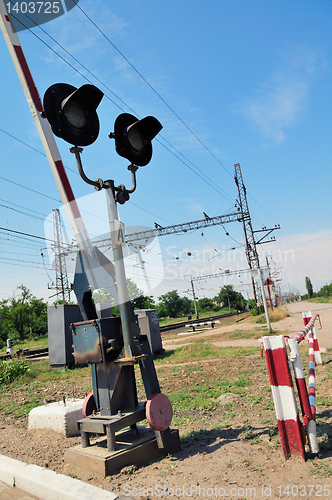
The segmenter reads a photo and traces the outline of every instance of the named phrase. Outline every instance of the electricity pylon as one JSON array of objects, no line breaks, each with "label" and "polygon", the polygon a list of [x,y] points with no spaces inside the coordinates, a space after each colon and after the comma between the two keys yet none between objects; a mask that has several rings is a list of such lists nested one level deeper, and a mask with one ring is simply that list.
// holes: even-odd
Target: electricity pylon
[{"label": "electricity pylon", "polygon": [[[243,224],[246,246],[246,250],[245,250],[249,267],[251,269],[259,269],[259,258],[256,246],[256,244],[252,227],[250,214],[246,194],[246,189],[244,185],[241,171],[240,164],[235,164],[235,182],[237,186],[239,196],[238,200],[241,212],[241,220]],[[253,277],[252,278],[252,283],[255,302],[257,304],[262,304],[262,295],[258,286]]]},{"label": "electricity pylon", "polygon": [[[237,186],[239,198],[238,198],[241,214],[241,220],[243,224],[246,246],[246,254],[248,263],[250,270],[256,270],[259,283],[256,282],[252,275],[252,281],[255,303],[259,305],[263,303],[267,322],[268,329],[271,330],[266,298],[264,292],[264,285],[259,260],[254,233],[251,222],[251,218],[248,205],[245,186],[244,186],[240,164],[234,164],[235,170],[235,182]],[[267,233],[260,238],[259,243],[264,243],[268,241],[263,241],[273,230],[277,229],[281,226],[276,226],[273,228],[262,228],[261,232]],[[272,237],[270,241],[274,241],[276,239]]]},{"label": "electricity pylon", "polygon": [[54,240],[54,244],[52,245],[55,257],[54,262],[55,271],[56,275],[55,282],[55,286],[49,286],[49,288],[55,288],[56,290],[57,301],[62,299],[63,303],[70,302],[70,293],[71,289],[69,285],[66,265],[65,256],[63,249],[63,243],[61,223],[60,217],[60,213],[58,209],[53,209],[53,222]]}]

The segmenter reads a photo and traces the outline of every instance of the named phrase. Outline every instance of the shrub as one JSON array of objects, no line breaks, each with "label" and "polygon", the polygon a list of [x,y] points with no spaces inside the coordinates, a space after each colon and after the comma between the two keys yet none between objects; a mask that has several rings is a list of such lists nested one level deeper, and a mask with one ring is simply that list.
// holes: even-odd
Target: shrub
[{"label": "shrub", "polygon": [[264,311],[264,307],[262,306],[255,306],[250,309],[250,312],[252,316],[257,316],[263,313]]},{"label": "shrub", "polygon": [[3,385],[8,384],[12,382],[16,379],[21,377],[27,373],[29,369],[29,366],[25,360],[17,360],[13,359],[8,361],[0,361],[0,386]]}]

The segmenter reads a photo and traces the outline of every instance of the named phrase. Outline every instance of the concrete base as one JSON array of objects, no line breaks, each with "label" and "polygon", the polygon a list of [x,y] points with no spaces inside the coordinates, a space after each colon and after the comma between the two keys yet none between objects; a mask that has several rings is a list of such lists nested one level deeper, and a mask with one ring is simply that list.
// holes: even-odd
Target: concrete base
[{"label": "concrete base", "polygon": [[82,411],[84,399],[74,400],[67,400],[65,405],[63,402],[50,403],[33,409],[29,412],[28,430],[37,429],[49,429],[65,435],[66,437],[70,437],[79,435],[79,431],[77,427],[77,421],[83,418]]},{"label": "concrete base", "polygon": [[66,463],[70,463],[74,469],[78,469],[82,468],[94,473],[98,473],[104,476],[111,475],[117,470],[129,465],[141,465],[163,457],[168,454],[180,450],[180,444],[179,433],[176,429],[171,430],[172,442],[167,448],[160,449],[157,445],[154,431],[150,428],[142,426],[138,426],[139,434],[131,430],[125,430],[116,434],[117,450],[113,452],[108,452],[106,438],[102,437],[92,440],[90,447],[84,448],[80,445],[65,450],[64,458]]}]

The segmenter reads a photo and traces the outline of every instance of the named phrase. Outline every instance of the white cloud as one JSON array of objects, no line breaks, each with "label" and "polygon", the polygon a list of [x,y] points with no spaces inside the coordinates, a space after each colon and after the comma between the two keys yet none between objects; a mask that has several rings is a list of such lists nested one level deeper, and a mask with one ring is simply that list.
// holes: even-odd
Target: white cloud
[{"label": "white cloud", "polygon": [[307,234],[296,234],[285,237],[279,237],[276,244],[272,244],[267,252],[271,255],[276,266],[281,268],[282,285],[286,286],[288,283],[294,287],[300,290],[301,294],[306,293],[305,284],[305,277],[309,276],[316,291],[326,284],[332,282],[332,263],[331,259],[332,239],[332,230],[326,230],[315,233]]},{"label": "white cloud", "polygon": [[273,139],[278,145],[285,140],[285,128],[289,126],[294,122],[302,108],[308,93],[308,87],[301,81],[296,82],[284,81],[274,88],[266,88],[261,91],[259,96],[254,100],[248,100],[245,105],[246,109],[246,117],[251,120],[264,136]]},{"label": "white cloud", "polygon": [[306,107],[309,99],[311,84],[325,64],[324,62],[319,60],[315,54],[305,52],[296,48],[294,53],[283,57],[283,65],[273,72],[260,87],[253,96],[246,98],[240,106],[241,110],[245,117],[260,133],[263,139],[272,139],[277,145],[285,141],[287,128],[294,124]]}]

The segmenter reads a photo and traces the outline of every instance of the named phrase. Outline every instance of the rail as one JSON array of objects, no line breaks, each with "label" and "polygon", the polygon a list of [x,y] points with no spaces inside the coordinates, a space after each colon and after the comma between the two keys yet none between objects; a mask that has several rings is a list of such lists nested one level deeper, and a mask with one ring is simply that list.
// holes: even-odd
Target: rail
[{"label": "rail", "polygon": [[13,355],[8,354],[0,356],[0,360],[2,361],[16,357],[24,356],[28,359],[34,359],[43,356],[48,355],[48,347],[44,348],[30,349],[19,349],[14,352]]},{"label": "rail", "polygon": [[[205,318],[193,320],[189,320],[172,324],[160,326],[160,332],[165,332],[167,331],[179,329],[185,327],[187,325],[191,326],[194,325],[198,326],[198,322],[199,323],[203,321],[205,322],[208,321],[214,321],[220,319],[234,316],[238,316],[238,314],[236,313],[227,313],[220,315],[212,316]],[[244,319],[246,318],[240,318],[242,319],[240,320]]]}]

